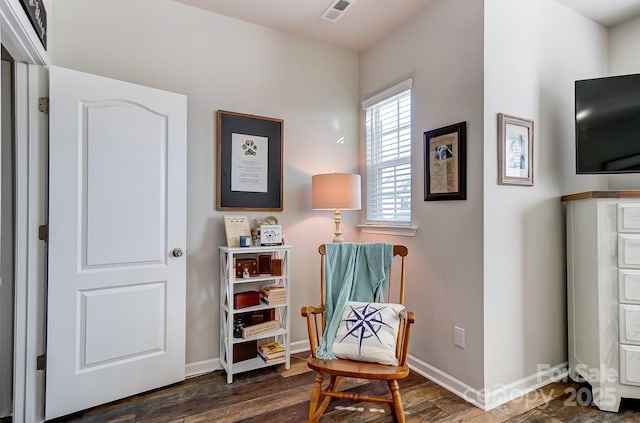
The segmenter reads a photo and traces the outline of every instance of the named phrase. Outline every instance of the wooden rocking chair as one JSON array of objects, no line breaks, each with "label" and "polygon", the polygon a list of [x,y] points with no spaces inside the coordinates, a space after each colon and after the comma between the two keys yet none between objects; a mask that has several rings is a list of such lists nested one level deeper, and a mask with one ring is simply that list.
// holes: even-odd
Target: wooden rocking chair
[{"label": "wooden rocking chair", "polygon": [[[321,293],[321,303],[318,307],[306,306],[301,309],[302,316],[306,317],[312,356],[307,359],[308,367],[317,372],[310,400],[308,422],[318,422],[326,410],[332,398],[338,398],[358,401],[381,402],[390,404],[394,411],[398,422],[404,423],[405,419],[398,381],[409,375],[409,369],[406,363],[409,344],[410,327],[414,322],[414,312],[406,312],[406,318],[401,320],[398,332],[396,354],[398,365],[396,366],[342,359],[324,360],[316,357],[316,348],[319,344],[323,334],[326,323],[325,308],[325,245],[320,245],[319,250],[321,261],[320,283]],[[338,391],[338,385],[341,377],[377,380],[386,380],[391,393],[391,398],[378,397]],[[389,303],[392,289],[399,292],[397,300],[397,304],[404,304],[405,273],[405,259],[409,250],[403,245],[394,245],[392,255],[400,257],[400,265],[399,286],[393,288],[391,268],[389,274],[389,286],[387,299]],[[322,384],[325,374],[329,376],[329,381],[326,387],[322,389]]]}]

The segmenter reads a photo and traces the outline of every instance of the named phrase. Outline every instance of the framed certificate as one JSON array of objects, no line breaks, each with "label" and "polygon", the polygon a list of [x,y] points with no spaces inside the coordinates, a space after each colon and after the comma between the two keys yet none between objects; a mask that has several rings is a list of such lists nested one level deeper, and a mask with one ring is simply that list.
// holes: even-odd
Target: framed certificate
[{"label": "framed certificate", "polygon": [[283,169],[282,165],[283,151],[283,120],[233,112],[217,110],[217,147],[216,210],[260,210],[283,211]]}]

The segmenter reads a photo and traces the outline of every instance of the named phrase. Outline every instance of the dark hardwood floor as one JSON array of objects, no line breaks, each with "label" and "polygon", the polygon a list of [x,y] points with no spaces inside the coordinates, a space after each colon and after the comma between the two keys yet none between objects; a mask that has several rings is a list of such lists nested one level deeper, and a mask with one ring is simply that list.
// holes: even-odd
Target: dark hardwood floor
[{"label": "dark hardwood floor", "polygon": [[[161,423],[234,422],[276,423],[306,421],[309,395],[315,375],[306,368],[306,353],[292,356],[291,369],[286,370],[281,366],[235,375],[233,384],[226,384],[226,373],[219,371],[189,379],[184,382],[105,405],[52,421],[57,423],[66,422],[126,423],[139,422]],[[591,422],[640,422],[640,400],[623,400],[619,414],[603,412],[589,405],[590,393],[588,385],[569,383],[555,383],[488,412],[479,409],[420,375],[413,373],[400,383],[407,422],[474,422],[510,422]],[[321,423],[344,422],[390,423],[395,421],[388,405],[333,400]],[[345,387],[356,392],[383,395],[387,388],[385,383],[354,381]]]}]

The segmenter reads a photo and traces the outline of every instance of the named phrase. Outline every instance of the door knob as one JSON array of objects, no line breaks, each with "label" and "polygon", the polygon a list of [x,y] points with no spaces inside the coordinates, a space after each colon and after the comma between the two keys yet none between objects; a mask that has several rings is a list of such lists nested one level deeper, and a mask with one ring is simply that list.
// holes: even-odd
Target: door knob
[{"label": "door knob", "polygon": [[171,253],[173,257],[179,257],[183,256],[183,250],[180,248],[174,248]]}]

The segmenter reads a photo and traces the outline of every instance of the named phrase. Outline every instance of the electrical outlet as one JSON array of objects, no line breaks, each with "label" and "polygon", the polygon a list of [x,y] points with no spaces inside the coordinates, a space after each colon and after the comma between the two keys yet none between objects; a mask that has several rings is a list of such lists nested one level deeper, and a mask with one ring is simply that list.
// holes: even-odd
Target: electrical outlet
[{"label": "electrical outlet", "polygon": [[465,348],[465,330],[462,328],[455,326],[454,327],[454,345],[455,345],[463,349]]}]

